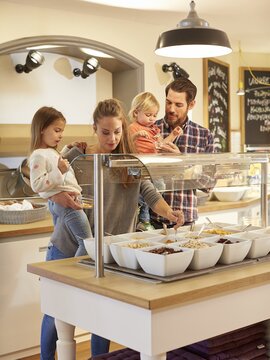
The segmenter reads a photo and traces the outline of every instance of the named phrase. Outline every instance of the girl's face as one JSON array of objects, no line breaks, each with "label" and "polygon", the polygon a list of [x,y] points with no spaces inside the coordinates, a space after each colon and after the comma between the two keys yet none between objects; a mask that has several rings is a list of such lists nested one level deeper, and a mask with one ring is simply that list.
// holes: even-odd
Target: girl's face
[{"label": "girl's face", "polygon": [[57,120],[56,120],[50,125],[42,131],[41,136],[41,148],[54,148],[58,145],[62,138],[64,129],[65,127],[65,122],[61,119]]},{"label": "girl's face", "polygon": [[147,127],[151,127],[155,123],[157,118],[158,108],[154,106],[146,111],[141,110],[134,114],[137,115],[137,122],[142,125]]},{"label": "girl's face", "polygon": [[110,153],[117,148],[122,136],[122,122],[119,118],[115,117],[104,117],[100,119],[99,119],[95,127],[95,125],[94,124],[94,129],[97,135],[101,152],[104,153]]}]

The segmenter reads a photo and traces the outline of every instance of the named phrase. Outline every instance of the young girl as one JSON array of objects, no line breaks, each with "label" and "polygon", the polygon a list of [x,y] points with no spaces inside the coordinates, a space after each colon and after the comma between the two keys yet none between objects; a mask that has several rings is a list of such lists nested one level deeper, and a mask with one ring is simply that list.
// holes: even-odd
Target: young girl
[{"label": "young girl", "polygon": [[157,119],[157,115],[159,110],[159,104],[157,100],[153,94],[149,92],[144,92],[137,95],[132,101],[131,108],[129,114],[129,116],[132,122],[129,127],[129,131],[133,140],[135,144],[137,154],[138,153],[158,153],[159,143],[164,143],[173,142],[178,136],[182,135],[183,132],[180,126],[176,127],[164,140],[160,134],[160,130],[155,124]]},{"label": "young girl", "polygon": [[[57,147],[62,138],[66,122],[62,113],[51,107],[42,107],[34,115],[31,126],[31,153],[29,161],[30,165],[30,180],[32,189],[39,194],[42,198],[47,199],[56,194],[62,192],[73,192],[78,201],[81,195],[81,188],[78,184],[73,171],[68,161],[62,157],[75,145],[82,150],[86,147],[86,143],[73,143],[64,147],[61,153],[58,152]],[[85,255],[86,251],[84,246],[83,239],[91,237],[91,231],[88,219],[83,210],[74,210],[70,208],[65,208],[48,199],[49,209],[53,217],[54,231],[52,238],[58,237],[63,228],[72,236],[74,242],[78,248],[75,256]]]},{"label": "young girl", "polygon": [[[172,142],[183,133],[183,132],[180,126],[176,127],[164,140],[160,133],[160,129],[155,124],[159,108],[159,103],[153,94],[149,92],[144,92],[139,94],[133,99],[129,115],[132,121],[129,127],[129,131],[134,142],[137,153],[157,153],[159,148],[159,144]],[[153,230],[154,228],[150,223],[150,217],[149,208],[141,196],[139,199],[139,221],[137,225],[137,230]],[[154,182],[156,187],[161,190],[164,188],[164,184],[162,180]]]}]

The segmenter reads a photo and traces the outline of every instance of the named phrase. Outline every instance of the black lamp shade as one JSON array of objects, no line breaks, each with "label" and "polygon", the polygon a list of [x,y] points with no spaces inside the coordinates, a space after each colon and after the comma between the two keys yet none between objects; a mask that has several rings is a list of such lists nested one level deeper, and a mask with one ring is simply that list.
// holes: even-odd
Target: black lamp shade
[{"label": "black lamp shade", "polygon": [[155,53],[158,55],[179,58],[200,58],[220,56],[228,54],[232,51],[229,40],[225,32],[216,29],[205,27],[197,27],[192,28],[178,28],[164,32],[159,37],[156,47]]}]

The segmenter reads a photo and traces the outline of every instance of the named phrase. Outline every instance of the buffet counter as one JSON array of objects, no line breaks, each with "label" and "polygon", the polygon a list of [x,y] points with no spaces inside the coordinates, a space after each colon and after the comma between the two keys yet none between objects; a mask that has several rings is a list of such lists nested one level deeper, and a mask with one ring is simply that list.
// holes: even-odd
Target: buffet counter
[{"label": "buffet counter", "polygon": [[30,223],[22,224],[1,224],[0,229],[0,239],[3,238],[15,237],[20,236],[38,234],[47,233],[51,233],[53,230],[53,224],[51,216],[49,212],[46,217],[47,218],[43,220]]},{"label": "buffet counter", "polygon": [[[9,237],[20,236],[31,234],[51,233],[53,230],[53,225],[51,216],[49,212],[45,220],[35,222],[26,224],[1,224],[0,229],[0,239]],[[259,197],[251,198],[235,202],[208,201],[203,205],[198,207],[199,211],[199,214],[207,212],[214,212],[227,210],[234,209],[243,208],[255,205],[259,205],[260,201]],[[270,195],[268,195],[269,200],[270,199]]]},{"label": "buffet counter", "polygon": [[244,265],[238,267],[170,283],[155,283],[120,274],[113,273],[105,270],[105,277],[96,279],[94,269],[78,264],[78,258],[73,258],[62,260],[30,264],[27,271],[39,276],[41,281],[41,311],[55,317],[59,336],[58,347],[58,360],[75,360],[75,343],[73,339],[73,325],[80,327],[141,352],[141,360],[165,360],[167,351],[249,325],[270,318],[269,302],[270,298],[270,262],[259,262],[255,265]]}]

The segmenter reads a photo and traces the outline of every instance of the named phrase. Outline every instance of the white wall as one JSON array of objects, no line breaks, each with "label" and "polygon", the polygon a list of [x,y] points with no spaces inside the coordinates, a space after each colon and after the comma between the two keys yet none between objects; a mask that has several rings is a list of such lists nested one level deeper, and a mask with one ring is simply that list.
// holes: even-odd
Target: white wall
[{"label": "white wall", "polygon": [[29,73],[24,73],[18,74],[15,70],[15,64],[25,64],[27,53],[16,53],[16,54],[0,56],[0,124],[30,124],[34,114],[41,106],[52,106],[63,113],[66,118],[68,124],[89,124],[91,120],[91,115],[96,104],[96,73],[85,79],[78,77],[74,77],[72,73],[73,69],[77,67],[82,68],[82,63],[72,59],[54,54],[44,53],[45,59],[43,65]]},{"label": "white wall", "polygon": [[[193,119],[203,125],[203,68],[201,59],[170,59],[154,55],[154,50],[158,36],[162,32],[166,30],[159,25],[151,23],[151,12],[147,22],[140,22],[140,17],[129,18],[118,16],[113,12],[109,11],[101,13],[94,5],[90,11],[80,10],[79,5],[76,11],[68,9],[50,9],[48,4],[42,8],[16,3],[8,3],[1,0],[0,5],[0,43],[24,37],[44,35],[67,35],[83,37],[105,43],[125,51],[141,61],[145,64],[145,89],[154,93],[161,104],[160,116],[163,112],[164,96],[164,87],[171,79],[171,75],[163,73],[161,68],[164,63],[176,62],[190,74],[190,79],[198,86],[197,104],[193,112]],[[218,58],[230,64],[231,82],[231,129],[240,130],[240,120],[239,99],[236,95],[238,84],[238,67],[246,64],[239,64],[239,58],[237,53]],[[250,66],[256,66],[265,67],[270,66],[270,54],[245,54],[244,49],[242,49],[246,62]],[[176,24],[171,24],[172,29]]]}]

